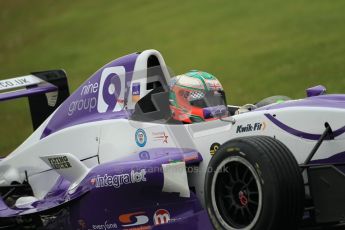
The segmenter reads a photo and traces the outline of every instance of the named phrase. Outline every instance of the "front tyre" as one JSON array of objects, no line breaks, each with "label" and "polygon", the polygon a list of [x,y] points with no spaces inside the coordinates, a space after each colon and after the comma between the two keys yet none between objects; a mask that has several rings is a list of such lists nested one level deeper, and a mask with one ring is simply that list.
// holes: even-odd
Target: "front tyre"
[{"label": "front tyre", "polygon": [[273,138],[264,136],[254,136],[234,139],[223,144],[209,163],[209,169],[206,175],[205,188],[205,202],[208,213],[213,224],[216,229],[225,229],[229,230],[240,229],[244,230],[251,229],[258,230],[291,229],[297,229],[302,216],[304,196],[303,182],[299,167],[292,153],[279,141]]}]

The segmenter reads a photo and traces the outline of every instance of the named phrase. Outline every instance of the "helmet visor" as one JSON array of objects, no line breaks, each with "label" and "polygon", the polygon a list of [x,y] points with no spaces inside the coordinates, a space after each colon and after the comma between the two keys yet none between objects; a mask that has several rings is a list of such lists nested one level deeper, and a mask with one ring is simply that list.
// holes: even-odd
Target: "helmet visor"
[{"label": "helmet visor", "polygon": [[226,106],[225,94],[224,91],[220,90],[216,90],[218,91],[208,91],[204,93],[199,93],[200,96],[198,98],[192,97],[189,101],[191,105],[197,107],[202,108],[213,107],[221,105],[225,105]]}]

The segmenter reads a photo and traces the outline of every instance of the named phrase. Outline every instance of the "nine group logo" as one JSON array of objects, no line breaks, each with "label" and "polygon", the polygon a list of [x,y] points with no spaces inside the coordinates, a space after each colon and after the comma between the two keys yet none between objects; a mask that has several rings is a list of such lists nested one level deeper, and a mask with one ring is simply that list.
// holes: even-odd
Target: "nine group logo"
[{"label": "nine group logo", "polygon": [[157,210],[154,214],[153,219],[154,225],[159,225],[168,223],[170,220],[170,214],[167,210],[163,209],[161,209]]},{"label": "nine group logo", "polygon": [[147,141],[147,137],[145,131],[142,129],[138,129],[135,134],[135,138],[136,144],[140,147],[144,147],[146,145]]},{"label": "nine group logo", "polygon": [[98,97],[97,109],[99,113],[103,113],[109,111],[113,111],[113,112],[122,110],[124,106],[125,86],[125,77],[126,71],[124,66],[118,66],[114,67],[105,68],[102,73],[99,84]]}]

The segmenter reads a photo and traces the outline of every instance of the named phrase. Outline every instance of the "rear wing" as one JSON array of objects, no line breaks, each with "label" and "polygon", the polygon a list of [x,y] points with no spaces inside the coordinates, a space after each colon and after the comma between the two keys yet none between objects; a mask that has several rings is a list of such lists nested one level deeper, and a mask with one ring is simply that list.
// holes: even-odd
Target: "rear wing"
[{"label": "rear wing", "polygon": [[17,77],[0,81],[0,102],[23,97],[28,97],[33,128],[37,129],[43,122],[69,95],[69,90],[66,73],[62,70],[49,70],[51,71],[34,72],[29,75]]}]

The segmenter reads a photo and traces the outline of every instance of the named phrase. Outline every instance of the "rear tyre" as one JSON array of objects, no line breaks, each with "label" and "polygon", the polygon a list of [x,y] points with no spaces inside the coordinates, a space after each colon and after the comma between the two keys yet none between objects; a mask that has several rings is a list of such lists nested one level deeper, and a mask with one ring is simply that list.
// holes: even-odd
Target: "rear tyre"
[{"label": "rear tyre", "polygon": [[208,213],[215,229],[225,229],[229,230],[238,229],[270,230],[279,229],[297,229],[303,212],[304,190],[303,181],[298,164],[290,151],[279,141],[273,138],[264,136],[254,136],[234,139],[223,144],[209,163],[209,169],[206,175],[205,188],[205,202]]}]

